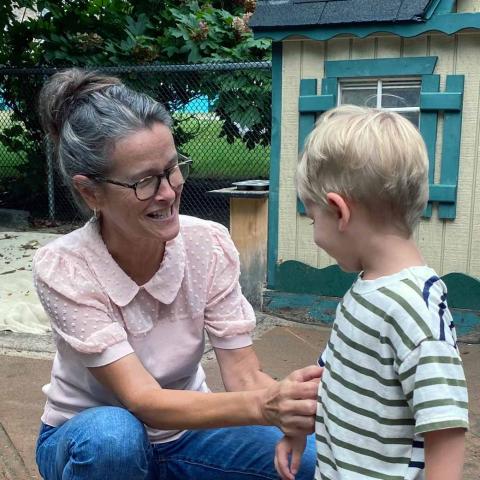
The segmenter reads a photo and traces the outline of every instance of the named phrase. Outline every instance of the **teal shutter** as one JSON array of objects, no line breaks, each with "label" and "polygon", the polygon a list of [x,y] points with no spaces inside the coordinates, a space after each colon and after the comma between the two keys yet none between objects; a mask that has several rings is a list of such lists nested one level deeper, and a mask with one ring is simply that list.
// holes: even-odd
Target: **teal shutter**
[{"label": "teal shutter", "polygon": [[[463,95],[464,87],[464,75],[447,75],[446,87],[445,92],[438,92],[439,86],[439,75],[423,75],[422,80],[422,88],[420,98],[420,130],[426,143],[429,157],[429,203],[423,216],[432,217],[432,203],[438,203],[438,215],[440,219],[454,219],[456,215],[456,205],[461,137]],[[438,113],[444,111],[441,170],[439,184],[434,184],[435,172],[435,148],[437,136]]]},{"label": "teal shutter", "polygon": [[[303,149],[305,138],[314,127],[316,115],[337,105],[338,82],[339,78],[354,77],[362,78],[387,76],[400,77],[407,75],[422,75],[420,99],[420,131],[426,143],[429,159],[429,202],[423,216],[432,217],[432,203],[438,204],[438,216],[442,219],[454,219],[456,215],[456,201],[457,195],[464,82],[464,75],[447,75],[446,88],[444,92],[439,92],[440,76],[432,74],[438,57],[406,57],[402,58],[353,60],[343,61],[325,61],[326,78],[322,80],[322,95],[316,95],[318,81],[310,79],[301,80],[299,103],[299,152]],[[435,184],[435,153],[437,140],[438,118],[439,112],[443,113],[444,120],[442,144],[442,156],[440,178],[440,183]],[[303,204],[298,200],[298,213],[305,213]]]},{"label": "teal shutter", "polygon": [[[420,126],[420,132],[426,144],[429,160],[429,183],[431,186],[434,182],[435,162],[435,153],[437,137],[437,120],[438,114],[434,111],[421,111]],[[422,75],[421,94],[432,92],[438,92],[440,84],[440,75]],[[425,210],[424,215],[425,217],[430,218],[432,214],[432,204],[429,202]]]},{"label": "teal shutter", "polygon": [[[317,95],[317,79],[302,79],[300,83],[299,112],[298,152],[302,152],[306,138],[314,127],[317,115],[332,108],[336,105],[337,82],[336,78],[325,78],[322,82],[322,95]],[[297,211],[304,216],[305,208],[301,200],[297,198]]]}]

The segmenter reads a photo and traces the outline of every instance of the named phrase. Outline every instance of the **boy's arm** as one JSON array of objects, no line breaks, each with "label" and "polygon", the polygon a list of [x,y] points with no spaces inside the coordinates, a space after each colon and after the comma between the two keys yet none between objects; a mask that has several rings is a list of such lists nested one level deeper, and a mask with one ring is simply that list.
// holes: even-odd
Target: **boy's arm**
[{"label": "boy's arm", "polygon": [[425,468],[426,480],[462,480],[463,470],[465,447],[465,434],[466,430],[462,428],[453,428],[428,432],[424,433],[425,453]]}]

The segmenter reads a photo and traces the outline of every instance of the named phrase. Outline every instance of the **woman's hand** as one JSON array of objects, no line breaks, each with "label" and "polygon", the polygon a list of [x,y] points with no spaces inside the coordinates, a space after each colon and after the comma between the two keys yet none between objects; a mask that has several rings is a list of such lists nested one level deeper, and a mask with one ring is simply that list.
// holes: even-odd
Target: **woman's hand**
[{"label": "woman's hand", "polygon": [[323,370],[323,368],[312,365],[293,372],[283,380],[273,385],[266,389],[260,405],[262,415],[267,424],[275,425],[281,429],[285,435],[294,436],[308,434],[314,432],[314,416],[316,411],[318,388]]}]

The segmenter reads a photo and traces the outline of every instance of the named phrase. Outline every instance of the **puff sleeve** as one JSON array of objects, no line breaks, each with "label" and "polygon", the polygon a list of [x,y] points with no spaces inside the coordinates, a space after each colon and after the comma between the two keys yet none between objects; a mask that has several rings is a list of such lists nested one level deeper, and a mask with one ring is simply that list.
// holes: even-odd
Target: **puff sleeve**
[{"label": "puff sleeve", "polygon": [[240,348],[252,344],[251,333],[255,326],[255,314],[251,305],[243,295],[239,284],[240,268],[239,256],[227,229],[221,225],[211,222],[212,230],[213,252],[208,273],[207,299],[205,313],[206,330],[214,347],[227,348]]},{"label": "puff sleeve", "polygon": [[55,251],[45,247],[36,253],[33,264],[34,281],[36,290],[42,305],[49,316],[54,333],[63,340],[78,353],[89,354],[90,359],[85,359],[86,366],[96,366],[109,363],[133,351],[127,340],[127,335],[122,325],[114,318],[110,300],[82,258],[76,256],[70,252]]}]

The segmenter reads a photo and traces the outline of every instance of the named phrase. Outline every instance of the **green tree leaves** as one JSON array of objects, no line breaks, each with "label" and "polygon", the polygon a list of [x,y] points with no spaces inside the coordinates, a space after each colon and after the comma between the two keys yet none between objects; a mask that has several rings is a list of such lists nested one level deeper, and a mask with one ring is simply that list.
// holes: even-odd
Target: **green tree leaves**
[{"label": "green tree leaves", "polygon": [[[28,67],[47,66],[60,67],[77,66],[100,67],[124,65],[179,64],[193,63],[262,61],[270,59],[270,43],[265,40],[255,40],[247,24],[255,5],[254,0],[13,0],[0,3],[0,65],[8,67]],[[258,145],[268,145],[270,137],[270,72],[263,70],[237,71],[214,73],[191,72],[187,78],[173,75],[139,77],[136,73],[121,76],[126,83],[159,99],[173,112],[183,108],[192,99],[207,95],[211,104],[222,124],[219,134],[231,142],[240,139],[251,149]],[[12,122],[23,131],[11,137],[10,147],[22,143],[27,151],[26,169],[32,168],[33,161],[37,170],[39,159],[44,159],[41,131],[37,114],[36,97],[47,75],[18,76],[5,74],[0,80],[0,94],[12,113]],[[178,146],[192,138],[191,129],[181,126],[187,115],[177,117],[175,135]],[[9,132],[3,131],[5,143]],[[212,95],[212,85],[217,87]]]}]

